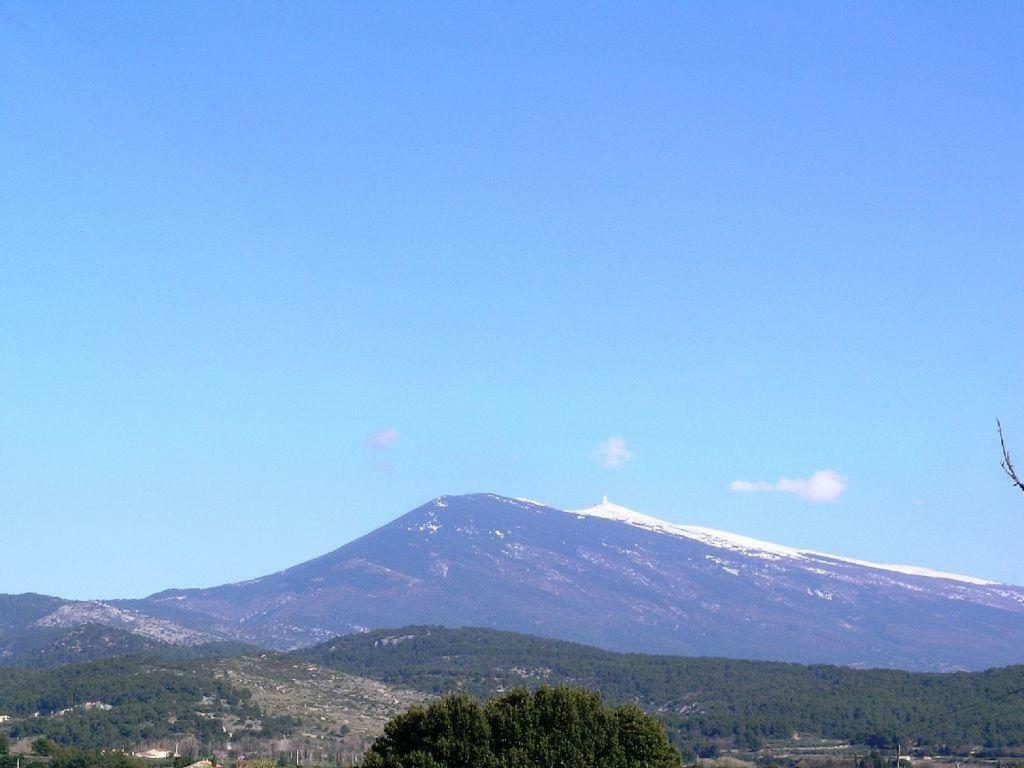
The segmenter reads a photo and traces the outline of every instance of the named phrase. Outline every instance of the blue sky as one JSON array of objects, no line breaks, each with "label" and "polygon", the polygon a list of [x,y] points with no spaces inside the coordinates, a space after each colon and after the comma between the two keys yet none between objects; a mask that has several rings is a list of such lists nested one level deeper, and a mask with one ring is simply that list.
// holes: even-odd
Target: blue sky
[{"label": "blue sky", "polygon": [[1024,501],[1000,476],[994,418],[1000,416],[1024,464],[1024,258],[1023,8],[1017,3],[806,3],[777,4],[141,3],[3,3],[0,12],[0,494],[0,590],[106,598],[255,577],[329,550],[439,494],[488,490],[582,508],[602,495],[652,515],[858,557],[911,563],[1024,584]]}]

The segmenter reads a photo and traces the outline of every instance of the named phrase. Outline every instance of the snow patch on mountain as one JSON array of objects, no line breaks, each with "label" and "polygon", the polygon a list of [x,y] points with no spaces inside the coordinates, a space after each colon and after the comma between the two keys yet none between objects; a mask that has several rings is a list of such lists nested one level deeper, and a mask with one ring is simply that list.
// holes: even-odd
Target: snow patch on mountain
[{"label": "snow patch on mountain", "polygon": [[826,559],[878,570],[923,577],[941,579],[985,586],[996,585],[1000,583],[964,575],[938,571],[916,566],[893,564],[883,564],[811,550],[795,548],[763,541],[737,534],[699,526],[677,524],[662,520],[610,502],[605,498],[599,505],[579,510],[565,510],[580,517],[592,517],[622,522],[635,527],[690,539],[718,548],[732,551],[754,558],[775,560],[783,558],[802,561],[820,563],[822,559]]}]

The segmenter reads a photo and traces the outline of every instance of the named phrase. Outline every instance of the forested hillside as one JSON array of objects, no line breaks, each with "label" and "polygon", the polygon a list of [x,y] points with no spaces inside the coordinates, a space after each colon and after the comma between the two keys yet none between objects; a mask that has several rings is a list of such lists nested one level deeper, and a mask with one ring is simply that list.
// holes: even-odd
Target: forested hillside
[{"label": "forested hillside", "polygon": [[88,747],[129,747],[163,738],[194,736],[201,742],[218,743],[226,739],[225,724],[228,720],[242,727],[259,721],[262,712],[252,702],[250,692],[216,677],[201,665],[158,661],[139,657],[127,657],[96,662],[64,666],[54,670],[0,669],[0,713],[12,717],[5,726],[12,737],[44,735],[61,744]]},{"label": "forested hillside", "polygon": [[752,750],[767,741],[819,737],[875,747],[915,746],[931,752],[1024,751],[1024,667],[1016,666],[976,673],[918,673],[721,659],[615,653],[572,643],[486,629],[411,627],[346,636],[290,655],[260,653],[235,659],[173,661],[137,656],[66,666],[51,670],[0,669],[0,712],[13,718],[1,727],[15,737],[45,735],[60,743],[89,747],[129,746],[191,736],[210,745],[259,739],[309,731],[352,748],[375,735],[386,719],[416,700],[452,690],[484,697],[518,686],[534,688],[544,684],[568,684],[599,690],[609,704],[635,703],[664,721],[674,742],[689,753],[707,754],[731,746]]},{"label": "forested hillside", "polygon": [[765,739],[789,739],[797,732],[876,746],[895,746],[896,740],[933,749],[963,751],[975,746],[991,749],[1024,746],[1024,665],[974,673],[916,673],[888,670],[861,670],[832,666],[613,653],[577,644],[500,631],[468,628],[408,627],[337,638],[300,654],[316,663],[432,693],[458,689],[483,696],[514,686],[565,683],[599,689],[610,703],[635,702],[663,718],[676,742],[704,751],[718,738],[753,747]]},{"label": "forested hillside", "polygon": [[218,641],[189,646],[166,643],[115,628],[92,624],[75,627],[38,627],[0,637],[0,667],[52,668],[64,665],[131,655],[143,655],[158,659],[179,660],[198,659],[217,656],[238,655],[255,650],[253,646],[238,642]]},{"label": "forested hillside", "polygon": [[0,738],[7,734],[14,738],[46,736],[59,744],[87,749],[114,748],[133,750],[178,745],[185,754],[205,754],[231,746],[237,752],[275,757],[299,747],[309,757],[312,743],[320,758],[356,759],[389,719],[425,697],[421,693],[326,669],[285,654],[263,653],[239,657],[174,660],[137,656],[63,666],[56,669],[0,669],[0,714],[12,718],[0,724]]}]

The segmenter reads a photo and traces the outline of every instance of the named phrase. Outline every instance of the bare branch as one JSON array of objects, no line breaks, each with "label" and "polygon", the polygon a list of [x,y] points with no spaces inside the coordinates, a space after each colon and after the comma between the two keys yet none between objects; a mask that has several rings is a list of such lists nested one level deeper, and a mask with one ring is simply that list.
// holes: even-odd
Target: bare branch
[{"label": "bare branch", "polygon": [[1024,483],[1017,474],[1016,470],[1012,462],[1011,457],[1006,446],[1000,421],[997,418],[997,429],[999,436],[1002,453],[1002,457],[1001,465],[1013,484],[1024,493]]}]

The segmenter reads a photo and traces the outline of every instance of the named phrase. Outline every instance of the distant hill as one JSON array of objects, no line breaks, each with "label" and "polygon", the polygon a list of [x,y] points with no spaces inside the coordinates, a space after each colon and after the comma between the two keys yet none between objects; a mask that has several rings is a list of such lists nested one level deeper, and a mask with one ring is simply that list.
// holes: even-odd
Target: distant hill
[{"label": "distant hill", "polygon": [[767,739],[790,739],[795,732],[867,745],[895,747],[896,740],[965,753],[976,746],[992,750],[1024,747],[1024,665],[973,673],[916,673],[891,670],[861,670],[832,666],[615,653],[573,643],[486,629],[412,626],[340,637],[295,654],[316,664],[432,693],[459,689],[482,697],[516,686],[564,683],[598,689],[611,703],[634,702],[663,718],[677,743],[699,749],[718,739],[752,747]]},{"label": "distant hill", "polygon": [[34,628],[20,632],[6,642],[0,637],[0,667],[53,668],[64,665],[132,655],[171,660],[183,660],[222,656],[234,656],[255,650],[254,646],[236,641],[214,641],[192,646],[183,646],[160,642],[123,630],[90,624],[68,628]]},{"label": "distant hill", "polygon": [[16,595],[6,594],[0,594],[0,637],[13,632],[22,630],[51,613],[61,606],[69,601],[54,597],[32,593],[25,593]]},{"label": "distant hill", "polygon": [[225,655],[235,655],[255,650],[254,646],[240,642],[219,640],[209,635],[171,634],[171,639],[187,637],[198,641],[184,643],[158,639],[167,626],[163,623],[155,633],[153,619],[143,618],[133,621],[128,613],[94,603],[80,603],[42,595],[27,594],[23,595],[0,595],[0,667],[50,668],[68,664],[138,654],[167,659],[189,659]]},{"label": "distant hill", "polygon": [[11,718],[0,723],[0,732],[15,738],[45,736],[65,746],[135,750],[177,744],[185,753],[202,754],[232,746],[249,754],[273,755],[298,748],[309,751],[312,745],[321,761],[356,758],[381,731],[387,720],[425,696],[419,692],[324,668],[290,656],[266,653],[242,657],[177,660],[132,656],[46,669],[0,669],[0,714]]},{"label": "distant hill", "polygon": [[68,664],[138,654],[167,659],[188,659],[222,655],[234,655],[255,650],[256,646],[198,631],[164,619],[158,619],[95,601],[73,601],[37,594],[0,595],[0,667],[48,668]]},{"label": "distant hill", "polygon": [[251,693],[216,677],[210,670],[200,666],[133,657],[126,657],[82,664],[67,665],[54,670],[0,668],[0,712],[12,719],[3,726],[14,737],[45,735],[61,744],[88,747],[114,747],[131,749],[140,744],[163,738],[173,739],[191,736],[210,744],[222,743],[226,738],[224,727],[227,718],[243,722],[257,722],[262,714],[252,701]]}]

